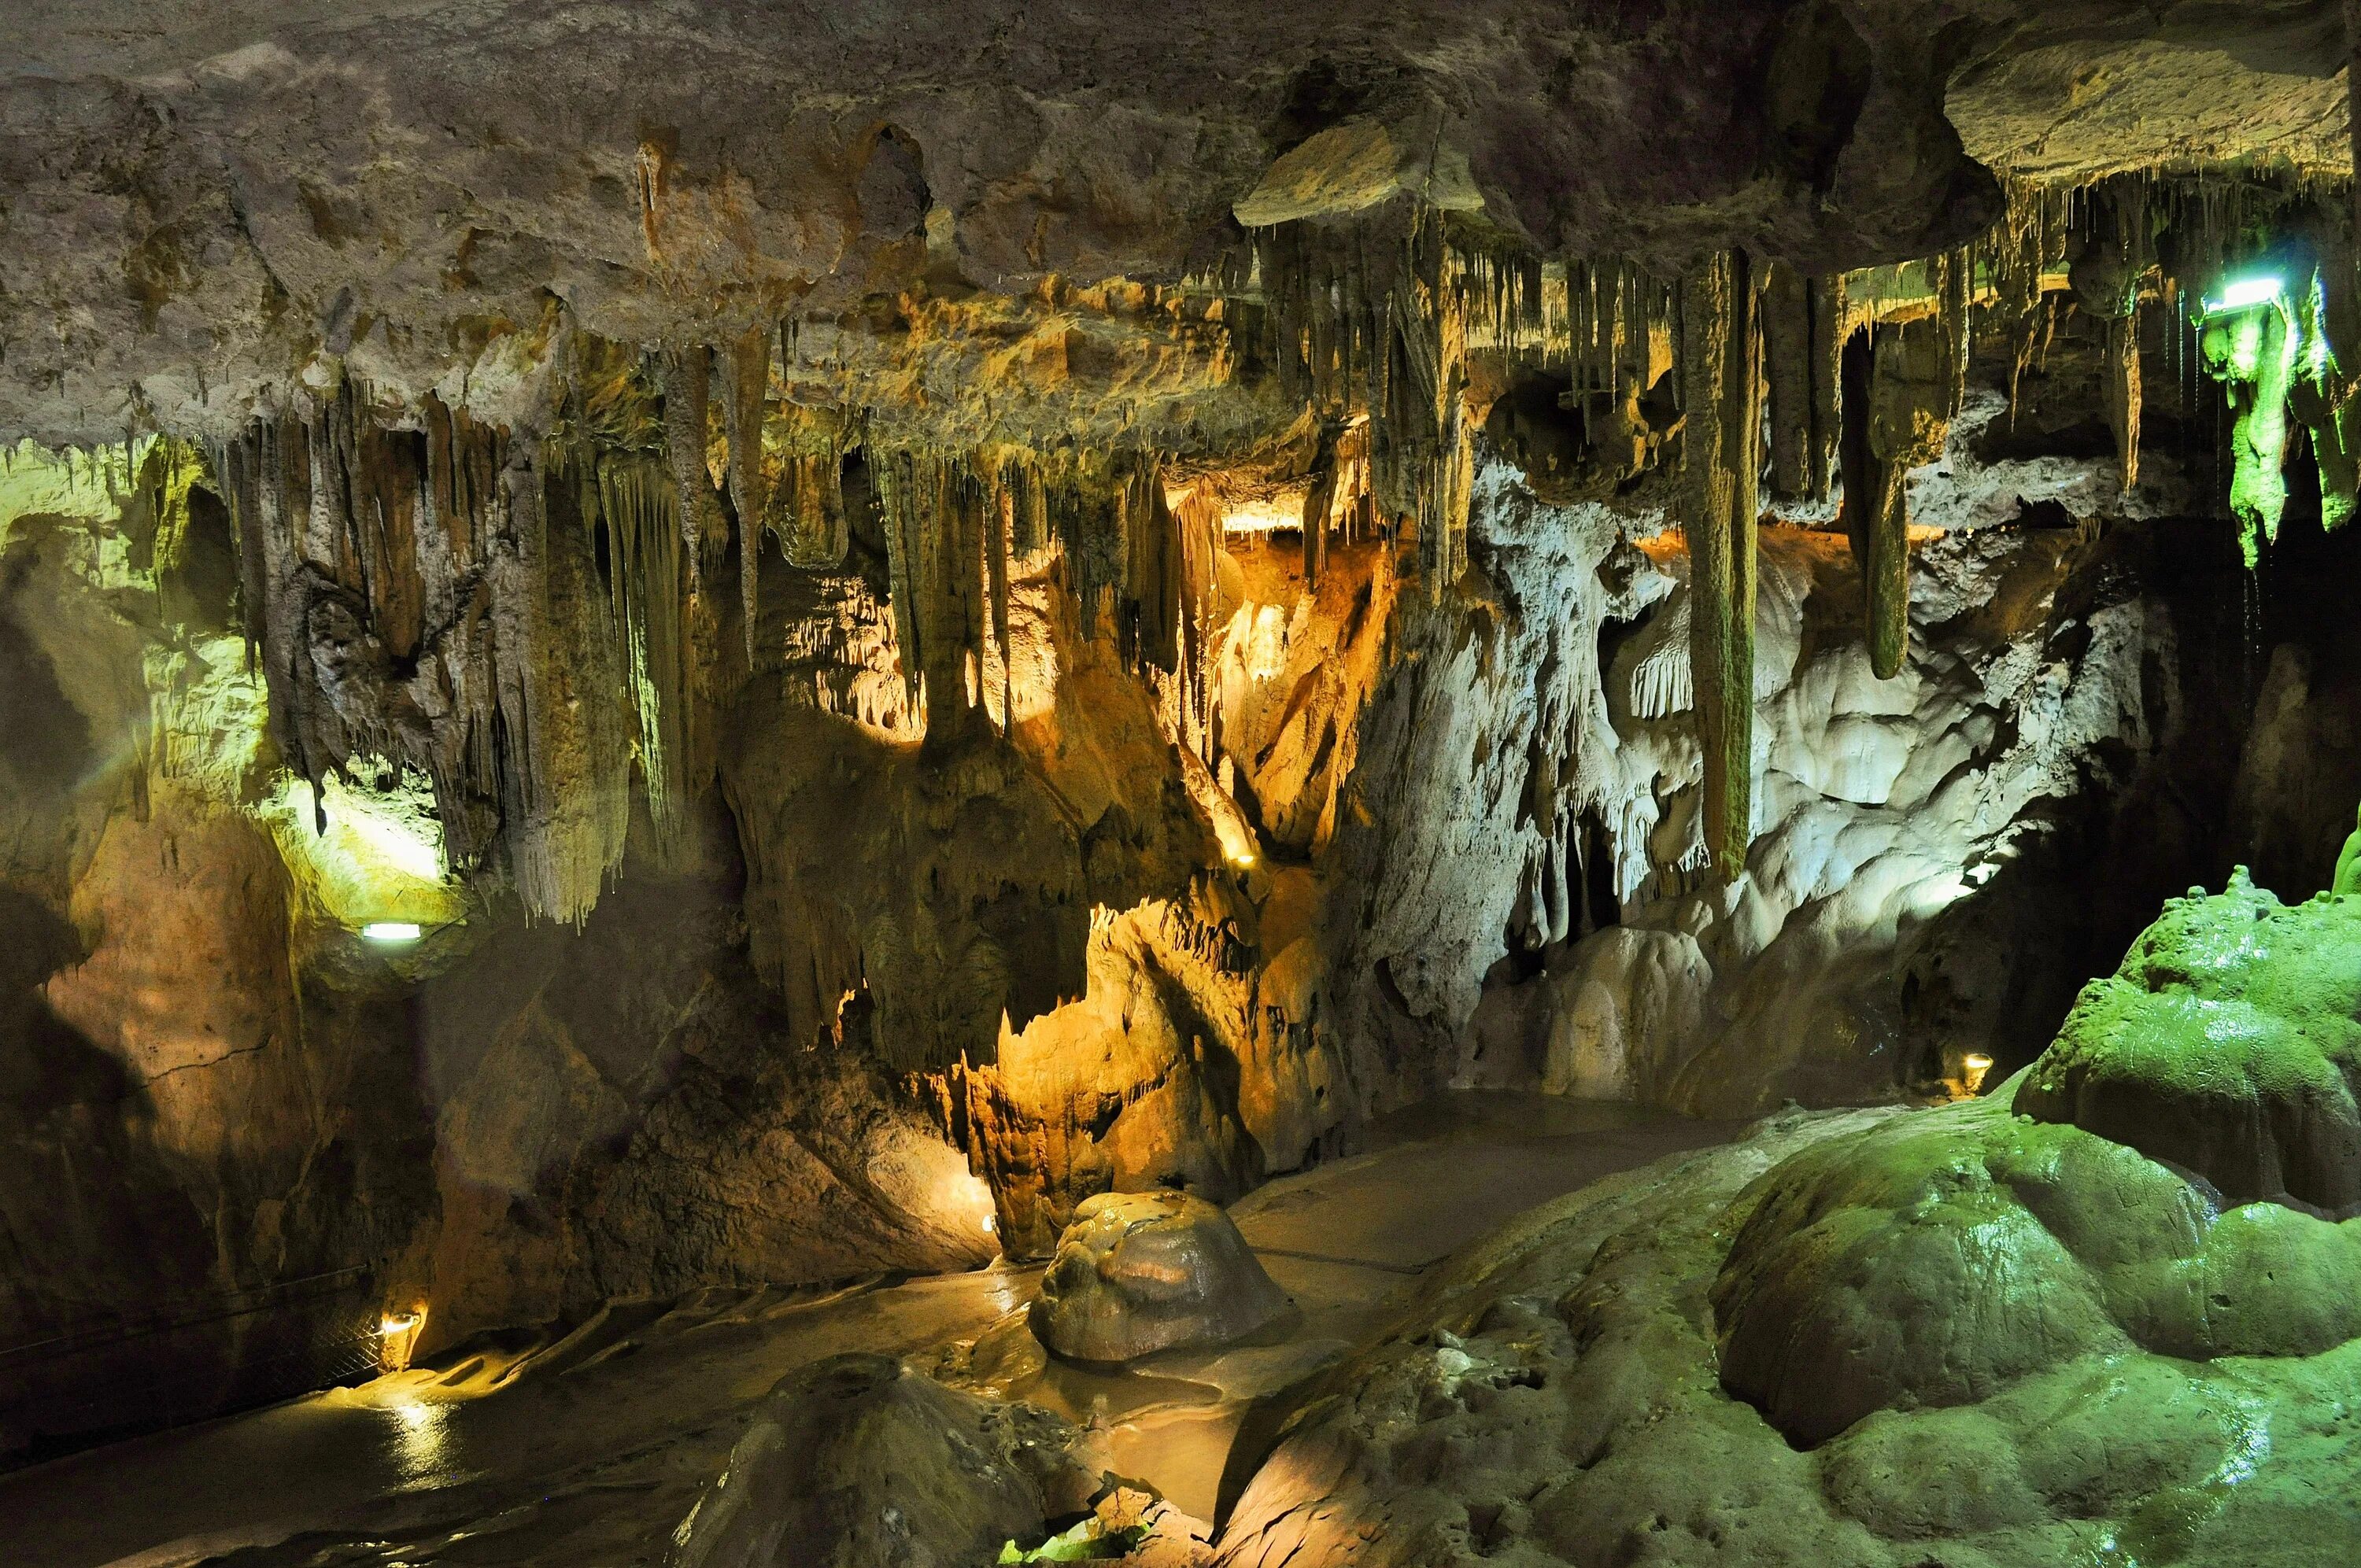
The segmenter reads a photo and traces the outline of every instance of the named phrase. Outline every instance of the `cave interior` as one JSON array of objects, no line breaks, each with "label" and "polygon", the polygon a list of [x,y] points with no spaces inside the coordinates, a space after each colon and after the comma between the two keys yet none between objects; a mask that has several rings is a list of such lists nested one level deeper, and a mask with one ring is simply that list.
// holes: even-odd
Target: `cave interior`
[{"label": "cave interior", "polygon": [[0,42],[0,1552],[16,1568],[916,1568],[1102,1560],[1155,1568],[1790,1565],[1799,1568],[2325,1568],[2361,1561],[2361,273],[2355,0],[1372,0],[1366,5],[784,0],[17,0]]}]

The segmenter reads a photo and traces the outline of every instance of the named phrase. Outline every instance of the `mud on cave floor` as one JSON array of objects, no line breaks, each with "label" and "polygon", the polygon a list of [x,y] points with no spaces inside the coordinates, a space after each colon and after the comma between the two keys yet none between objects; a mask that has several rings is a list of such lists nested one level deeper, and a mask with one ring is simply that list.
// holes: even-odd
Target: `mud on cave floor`
[{"label": "mud on cave floor", "polygon": [[617,1304],[564,1338],[459,1350],[405,1374],[88,1452],[0,1478],[0,1560],[16,1568],[291,1568],[322,1563],[585,1568],[654,1563],[769,1387],[799,1366],[849,1350],[878,1351],[1109,1428],[1118,1464],[1198,1516],[1210,1516],[1231,1442],[1248,1403],[1336,1359],[1444,1257],[1520,1212],[1617,1172],[1733,1137],[1739,1124],[1696,1121],[1641,1107],[1510,1093],[1460,1092],[1409,1109],[1374,1127],[1367,1153],[1268,1184],[1231,1212],[1299,1312],[1273,1330],[1224,1352],[1171,1352],[1113,1374],[1042,1361],[1022,1322],[1039,1269],[1003,1263],[972,1273],[878,1282],[820,1296],[709,1292],[675,1303]]}]

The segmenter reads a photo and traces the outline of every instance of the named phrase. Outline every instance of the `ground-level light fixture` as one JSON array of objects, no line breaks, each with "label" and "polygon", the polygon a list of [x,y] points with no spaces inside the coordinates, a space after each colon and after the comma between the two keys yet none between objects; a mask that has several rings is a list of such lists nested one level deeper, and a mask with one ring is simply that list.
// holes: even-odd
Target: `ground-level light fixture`
[{"label": "ground-level light fixture", "polygon": [[1979,1052],[1971,1052],[1962,1057],[1962,1080],[1967,1095],[1971,1097],[1980,1094],[1986,1077],[1993,1065],[1993,1059],[1990,1055]]},{"label": "ground-level light fixture", "polygon": [[381,1317],[379,1328],[379,1364],[381,1372],[388,1374],[399,1373],[407,1369],[413,1354],[425,1320],[426,1310],[422,1307],[409,1311],[389,1311]]}]

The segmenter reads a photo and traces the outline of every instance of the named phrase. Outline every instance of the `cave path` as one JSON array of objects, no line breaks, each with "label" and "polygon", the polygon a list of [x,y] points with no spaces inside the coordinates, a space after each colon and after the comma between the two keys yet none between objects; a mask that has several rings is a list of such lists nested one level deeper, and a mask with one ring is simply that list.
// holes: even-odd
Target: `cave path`
[{"label": "cave path", "polygon": [[[1001,1265],[974,1273],[918,1278],[807,1302],[747,1292],[641,1318],[566,1370],[525,1375],[486,1395],[483,1368],[407,1375],[111,1445],[0,1477],[0,1560],[16,1568],[172,1568],[210,1562],[243,1568],[286,1568],[358,1550],[357,1560],[588,1568],[659,1562],[671,1534],[772,1385],[805,1363],[849,1350],[892,1352],[928,1365],[940,1346],[983,1332],[1030,1299],[1038,1269]],[[1301,1376],[1377,1326],[1429,1266],[1521,1212],[1618,1171],[1732,1137],[1740,1128],[1633,1108],[1501,1092],[1449,1094],[1378,1124],[1365,1153],[1269,1183],[1231,1211],[1301,1312],[1279,1332],[1226,1352],[1166,1354],[1120,1375],[1053,1365],[1017,1396],[1111,1421],[1120,1466],[1155,1483],[1189,1512],[1206,1513],[1245,1401]]]}]

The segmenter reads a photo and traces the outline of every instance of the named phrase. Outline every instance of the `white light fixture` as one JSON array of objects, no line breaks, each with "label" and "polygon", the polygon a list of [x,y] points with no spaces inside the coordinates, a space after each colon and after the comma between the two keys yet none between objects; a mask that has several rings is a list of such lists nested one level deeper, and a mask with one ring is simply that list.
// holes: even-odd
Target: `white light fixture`
[{"label": "white light fixture", "polygon": [[418,940],[423,934],[423,928],[418,923],[403,921],[373,921],[361,926],[359,935],[366,940],[381,944],[403,944]]},{"label": "white light fixture", "polygon": [[2277,276],[2265,275],[2235,280],[2225,284],[2221,298],[2205,302],[2205,313],[2209,315],[2230,313],[2276,303],[2285,291],[2284,280]]}]

